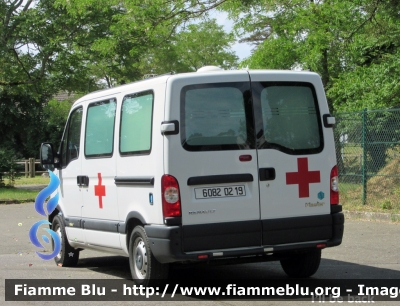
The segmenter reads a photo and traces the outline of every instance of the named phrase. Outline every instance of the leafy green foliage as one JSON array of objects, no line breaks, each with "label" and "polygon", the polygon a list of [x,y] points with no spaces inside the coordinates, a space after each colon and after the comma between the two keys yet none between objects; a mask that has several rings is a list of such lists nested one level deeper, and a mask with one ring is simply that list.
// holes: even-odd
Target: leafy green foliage
[{"label": "leafy green foliage", "polygon": [[43,106],[48,98],[43,92],[39,101],[34,92],[15,92],[12,90],[4,90],[0,92],[0,129],[3,133],[0,133],[0,139],[1,147],[4,148],[11,149],[23,156],[32,157],[36,157],[38,153],[38,141],[44,138],[45,133],[43,125]]},{"label": "leafy green foliage", "polygon": [[[0,0],[0,11],[3,21],[0,25],[0,37],[3,42],[0,46],[0,86],[11,87],[14,92],[28,90],[39,98],[44,89],[48,94],[54,94],[61,90],[80,92],[93,91],[106,83],[108,87],[140,79],[147,71],[142,71],[149,65],[142,65],[144,61],[154,58],[164,58],[168,55],[172,55],[165,46],[171,46],[176,59],[182,60],[185,68],[201,65],[206,61],[210,64],[217,63],[224,67],[231,67],[237,58],[227,49],[234,38],[226,34],[213,22],[205,22],[200,25],[192,24],[182,30],[182,26],[194,18],[198,18],[203,14],[227,0],[172,1],[158,0],[147,1],[87,0],[68,0],[12,1]],[[192,49],[191,64],[187,63],[189,59],[182,59],[187,53],[188,49]],[[184,68],[179,67],[173,70],[180,71]],[[166,54],[159,54],[163,50]]]},{"label": "leafy green foliage", "polygon": [[328,94],[335,103],[336,111],[356,111],[364,108],[373,109],[380,109],[400,106],[400,84],[398,80],[400,77],[400,49],[399,54],[391,55],[386,55],[382,62],[378,64],[376,63],[366,66],[357,66],[352,70],[338,76],[333,86],[329,89]]},{"label": "leafy green foliage", "polygon": [[47,136],[46,141],[53,143],[57,147],[61,139],[68,116],[71,107],[74,102],[70,100],[60,101],[53,99],[48,102],[48,103],[44,108],[44,113],[45,117],[44,124],[45,124],[44,129]]},{"label": "leafy green foliage", "polygon": [[82,22],[84,17],[86,25],[94,24],[100,16],[94,13],[72,18],[63,7],[54,7],[54,0],[43,0],[36,2],[31,0],[14,2],[1,0],[0,11],[4,17],[0,27],[0,33],[2,41],[0,45],[0,60],[2,69],[0,71],[0,84],[3,88],[12,87],[12,91],[28,91],[40,98],[44,88],[47,93],[53,94],[62,89],[72,89],[77,90],[83,84],[82,80],[87,78],[87,70],[84,62],[78,54],[74,53],[75,47],[83,42],[91,44],[90,37],[87,37],[87,29]]},{"label": "leafy green foliage", "polygon": [[[103,14],[109,10],[109,15],[103,19],[99,18],[97,28],[101,25],[105,28],[98,33],[94,33],[95,38],[90,46],[79,47],[74,50],[86,57],[88,67],[91,75],[98,79],[104,79],[109,87],[141,79],[145,74],[162,73],[173,71],[179,72],[192,70],[185,59],[181,59],[187,52],[183,53],[181,48],[192,48],[198,57],[211,57],[206,54],[210,49],[204,49],[204,43],[210,43],[216,45],[219,51],[222,49],[227,58],[223,60],[216,60],[224,66],[230,65],[234,60],[231,53],[226,50],[227,46],[233,38],[225,34],[220,35],[222,30],[212,23],[208,23],[209,28],[221,41],[204,38],[205,24],[202,29],[195,25],[189,25],[189,31],[184,30],[180,31],[181,25],[193,18],[197,18],[202,14],[226,0],[174,1],[157,0],[147,1],[127,1],[107,0],[103,1],[91,0],[57,0],[57,5],[66,9],[69,15],[75,18],[89,11],[99,12]],[[200,40],[196,43],[190,43],[196,30]],[[192,36],[185,43],[183,35],[193,32]],[[201,64],[200,58],[196,58],[196,64]]]},{"label": "leafy green foliage", "polygon": [[347,1],[335,0],[324,1],[296,0],[232,0],[223,4],[221,8],[229,13],[230,17],[238,21],[235,26],[236,33],[243,40],[255,44],[255,52],[240,65],[252,68],[291,69],[311,70],[320,74],[327,93],[330,108],[340,111],[354,111],[366,107],[371,109],[389,107],[399,104],[398,96],[399,90],[398,80],[399,76],[399,42],[400,20],[398,13],[400,6],[399,1],[351,0]]},{"label": "leafy green foliage", "polygon": [[[17,155],[16,154],[13,150],[9,149],[0,148],[0,187],[6,186],[6,185],[10,186],[14,186],[17,173],[16,170],[16,165],[15,163],[17,159]],[[8,179],[8,183],[7,185],[4,179]]]},{"label": "leafy green foliage", "polygon": [[234,41],[234,37],[225,33],[222,28],[222,26],[217,25],[216,20],[210,20],[197,24],[191,24],[185,29],[179,32],[176,36],[176,43],[175,48],[179,58],[178,62],[186,66],[187,71],[194,71],[206,65],[214,65],[221,66],[221,68],[228,69],[235,67],[238,58],[229,48]]},{"label": "leafy green foliage", "polygon": [[160,46],[152,50],[142,61],[142,70],[154,74],[161,74],[167,72],[173,72],[175,73],[195,71],[200,68],[207,65],[215,65],[225,69],[230,69],[237,66],[238,57],[229,49],[234,40],[233,35],[225,33],[221,26],[217,24],[214,18],[209,20],[205,20],[197,24],[190,24],[166,41]]},{"label": "leafy green foliage", "polygon": [[[120,84],[141,79],[153,69],[160,73],[167,71],[191,71],[204,63],[230,67],[236,64],[236,57],[228,50],[233,38],[212,22],[181,27],[193,18],[197,18],[226,0],[171,1],[159,0],[135,0],[131,1],[103,0],[38,0],[14,1],[0,0],[0,38],[2,42],[0,48],[0,129],[5,132],[0,135],[0,147],[11,149],[25,157],[38,157],[38,149],[41,142],[50,141],[58,145],[71,103],[65,102],[48,101],[57,93],[61,91],[87,93],[106,86],[110,87]],[[186,57],[187,48],[192,48],[192,58]],[[205,31],[211,31],[215,38],[206,35]]]}]

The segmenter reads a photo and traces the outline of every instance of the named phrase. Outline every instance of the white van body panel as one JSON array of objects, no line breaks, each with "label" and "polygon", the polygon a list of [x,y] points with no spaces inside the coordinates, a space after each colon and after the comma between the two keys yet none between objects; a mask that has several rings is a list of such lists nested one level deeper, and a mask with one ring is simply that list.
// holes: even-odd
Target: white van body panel
[{"label": "white van body panel", "polygon": [[[80,146],[81,150],[78,159],[71,161],[66,168],[59,171],[60,179],[60,195],[66,194],[67,200],[62,197],[59,204],[66,217],[81,218],[87,222],[92,222],[102,221],[113,222],[117,225],[121,221],[125,221],[128,211],[137,211],[152,223],[162,223],[162,209],[159,203],[153,206],[157,211],[153,213],[138,203],[142,200],[140,193],[145,197],[148,204],[149,194],[149,188],[138,188],[133,193],[131,187],[122,186],[117,187],[115,183],[115,177],[129,175],[136,173],[141,176],[151,172],[153,176],[161,177],[163,172],[162,161],[155,153],[143,156],[123,157],[119,156],[119,131],[118,124],[120,117],[122,100],[125,95],[134,93],[143,89],[141,82],[103,91],[92,93],[83,97],[74,103],[72,111],[79,106],[83,107]],[[85,130],[88,105],[105,100],[115,97],[116,103],[113,153],[111,157],[101,158],[85,158]],[[69,241],[72,246],[79,247],[84,246],[94,248],[108,247],[112,249],[126,249],[126,235],[120,240],[120,234],[73,227],[66,227]],[[163,117],[163,110],[165,91],[165,83],[167,76],[153,80],[146,81],[148,88],[157,90],[157,108],[155,108],[153,124],[153,132],[159,130],[160,122]],[[99,173],[105,190],[106,195],[101,197],[102,205],[101,209],[99,196],[95,196],[95,186],[99,184]],[[85,175],[89,177],[89,187],[77,187],[77,175]],[[158,140],[153,148],[156,152],[162,152],[162,135],[158,132],[154,133]],[[160,183],[158,179],[155,188],[151,188],[154,199],[160,200]],[[67,207],[62,203],[68,202]],[[154,167],[145,166],[149,164]],[[124,214],[118,212],[122,210]]]},{"label": "white van body panel", "polygon": [[[182,203],[182,225],[226,222],[231,221],[241,221],[259,219],[260,215],[257,176],[258,178],[257,167],[256,150],[252,149],[236,151],[209,151],[191,152],[184,149],[181,143],[181,137],[177,136],[173,137],[165,137],[164,158],[165,172],[176,177],[179,183]],[[214,71],[188,75],[184,74],[175,76],[168,79],[166,96],[167,100],[165,114],[165,121],[181,120],[181,89],[187,85],[217,83],[221,83],[221,76],[223,83],[249,82],[249,77],[247,71]],[[191,177],[218,175],[229,175],[232,174],[250,174],[254,177],[252,182],[240,183],[229,183],[188,186],[187,181]],[[247,195],[239,197],[232,197],[200,199],[195,199],[195,189],[200,188],[230,187],[244,184]],[[240,155],[252,155],[252,160],[248,162],[239,161]],[[207,109],[204,113],[207,117]]]},{"label": "white van body panel", "polygon": [[[316,73],[272,70],[252,70],[226,71],[208,68],[195,73],[162,76],[88,94],[74,103],[69,116],[81,106],[82,116],[79,145],[74,144],[78,156],[56,171],[60,179],[60,198],[56,213],[49,216],[49,222],[57,213],[63,218],[68,242],[74,248],[96,250],[131,256],[148,256],[136,248],[135,255],[129,253],[129,242],[139,232],[145,231],[149,249],[159,263],[186,262],[226,258],[253,257],[277,260],[321,248],[339,245],[342,240],[344,220],[340,205],[331,202],[331,189],[332,169],[336,169],[336,158],[331,117],[320,77]],[[164,175],[172,176],[177,180],[181,215],[165,216],[163,210],[163,195],[161,183]],[[85,152],[87,139],[94,151],[106,144],[111,146],[112,152],[94,154]],[[97,106],[106,107],[107,111],[100,110],[96,116],[88,120],[88,116]],[[75,152],[70,143],[62,148]],[[113,132],[109,127],[114,117]],[[150,134],[149,147],[145,143]]]},{"label": "white van body panel", "polygon": [[[117,157],[116,174],[117,177],[150,177],[154,178],[154,186],[147,185],[145,186],[139,185],[122,185],[118,186],[119,220],[124,222],[128,214],[132,211],[138,212],[149,224],[163,224],[162,208],[161,203],[161,177],[164,173],[163,166],[163,137],[160,131],[161,122],[164,120],[165,82],[154,84],[154,82],[146,82],[148,85],[130,89],[124,92],[124,96],[128,94],[134,94],[144,92],[150,90],[154,93],[153,109],[152,132],[152,141],[150,154],[139,154],[124,156],[119,154],[119,147],[115,148]],[[150,194],[153,194],[153,203],[150,203]],[[121,113],[119,104],[119,114]]]},{"label": "white van body panel", "polygon": [[[260,167],[268,168],[273,167],[276,169],[277,173],[275,180],[266,182],[260,182],[261,219],[268,219],[285,218],[306,216],[328,214],[330,213],[330,171],[324,167],[320,167],[320,163],[326,163],[326,159],[312,156],[301,156],[297,158],[308,158],[308,171],[320,171],[320,183],[312,183],[308,186],[310,196],[305,198],[299,198],[299,185],[295,184],[291,185],[287,185],[285,173],[294,173],[298,172],[298,164],[296,159],[290,158],[278,151],[270,150],[266,150],[258,153]],[[324,193],[324,199],[317,198],[320,192]],[[279,160],[285,162],[278,165],[276,162],[269,162]]]}]

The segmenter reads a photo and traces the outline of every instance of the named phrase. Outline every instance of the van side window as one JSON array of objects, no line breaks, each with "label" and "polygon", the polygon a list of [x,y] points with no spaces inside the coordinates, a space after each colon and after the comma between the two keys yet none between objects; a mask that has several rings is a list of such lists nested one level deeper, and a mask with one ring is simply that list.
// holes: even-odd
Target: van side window
[{"label": "van side window", "polygon": [[88,106],[85,136],[85,157],[107,157],[112,156],[113,150],[115,117],[116,109],[116,98],[93,103]]},{"label": "van side window", "polygon": [[120,142],[120,146],[119,148],[121,155],[142,154],[150,153],[151,149],[152,118],[154,96],[152,91],[148,91],[130,95],[124,97],[121,110]]},{"label": "van side window", "polygon": [[83,108],[79,107],[72,112],[69,119],[68,123],[61,145],[61,166],[66,167],[69,163],[71,161],[79,157],[80,143],[82,116]]},{"label": "van side window", "polygon": [[265,143],[260,142],[259,148],[273,148],[291,154],[309,154],[322,152],[323,146],[323,141],[322,130],[317,100],[314,87],[308,83],[298,83],[283,82],[269,83],[252,83],[255,100],[259,100],[261,105],[262,125]]},{"label": "van side window", "polygon": [[249,82],[245,83],[225,83],[203,84],[185,86],[182,90],[181,95],[181,100],[182,144],[185,149],[190,151],[233,150],[254,148],[254,138],[253,117],[249,91]]}]

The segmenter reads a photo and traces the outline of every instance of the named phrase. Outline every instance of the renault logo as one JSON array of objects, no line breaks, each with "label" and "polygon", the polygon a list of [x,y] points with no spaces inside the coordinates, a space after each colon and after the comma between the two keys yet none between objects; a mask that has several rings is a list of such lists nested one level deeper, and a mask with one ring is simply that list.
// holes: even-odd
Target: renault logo
[{"label": "renault logo", "polygon": [[193,211],[189,211],[189,215],[205,214],[215,213],[216,209],[211,209],[207,210],[203,210]]}]

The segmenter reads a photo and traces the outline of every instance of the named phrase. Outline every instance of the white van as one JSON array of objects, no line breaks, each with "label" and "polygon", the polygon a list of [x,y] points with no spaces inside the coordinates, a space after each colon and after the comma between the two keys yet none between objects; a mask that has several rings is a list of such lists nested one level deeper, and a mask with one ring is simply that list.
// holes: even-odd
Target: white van
[{"label": "white van", "polygon": [[340,245],[342,240],[344,221],[338,193],[338,179],[333,132],[334,118],[330,115],[320,76],[310,72],[259,70],[224,71],[214,67],[205,67],[194,73],[161,76],[89,94],[74,103],[69,116],[59,150],[55,152],[50,142],[41,145],[41,158],[43,167],[53,167],[60,180],[58,208],[48,217],[52,227],[62,238],[62,249],[55,262],[67,266],[76,265],[81,249],[91,249],[129,256],[132,276],[136,283],[147,285],[154,279],[167,279],[169,262],[218,261],[222,263],[233,258],[238,262],[280,260],[283,270],[291,277],[309,277],[318,270],[322,248]]}]

